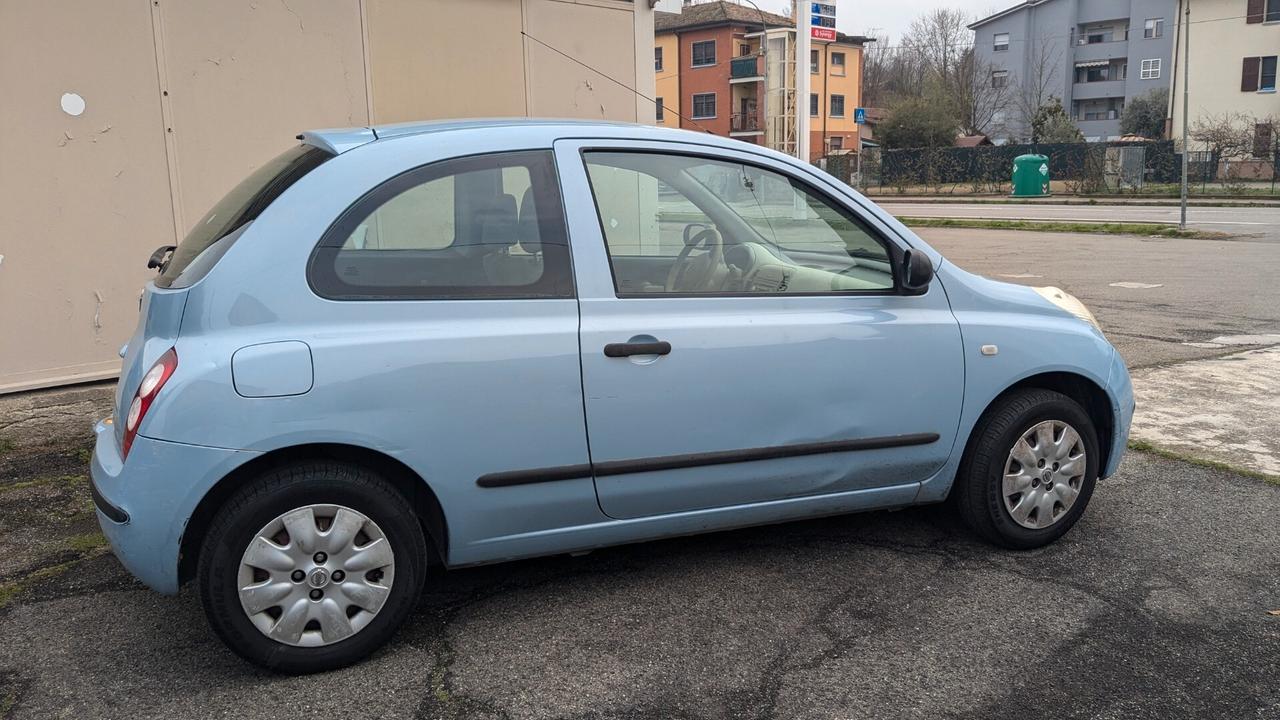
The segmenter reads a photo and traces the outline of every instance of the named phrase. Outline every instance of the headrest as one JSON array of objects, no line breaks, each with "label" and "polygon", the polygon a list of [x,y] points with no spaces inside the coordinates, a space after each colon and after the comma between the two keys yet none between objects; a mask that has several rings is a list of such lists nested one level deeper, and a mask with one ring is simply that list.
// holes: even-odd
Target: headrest
[{"label": "headrest", "polygon": [[478,229],[478,250],[482,253],[492,252],[512,246],[517,242],[517,212],[515,196],[508,194],[501,194],[494,197],[477,211]]}]

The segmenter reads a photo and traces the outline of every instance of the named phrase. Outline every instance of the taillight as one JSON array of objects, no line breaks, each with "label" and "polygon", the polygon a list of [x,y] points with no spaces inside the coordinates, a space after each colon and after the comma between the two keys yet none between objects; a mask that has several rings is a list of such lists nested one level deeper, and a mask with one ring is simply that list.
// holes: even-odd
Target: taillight
[{"label": "taillight", "polygon": [[176,369],[178,360],[175,349],[171,348],[161,356],[143,377],[129,407],[126,419],[122,448],[122,459],[127,457],[142,421],[158,393]]}]

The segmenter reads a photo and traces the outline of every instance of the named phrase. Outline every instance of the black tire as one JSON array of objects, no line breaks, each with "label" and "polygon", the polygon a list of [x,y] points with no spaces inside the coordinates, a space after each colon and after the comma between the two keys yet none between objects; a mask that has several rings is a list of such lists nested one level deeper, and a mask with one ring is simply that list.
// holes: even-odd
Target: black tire
[{"label": "black tire", "polygon": [[[428,555],[421,525],[403,496],[379,475],[359,466],[329,461],[312,461],[276,468],[243,487],[220,508],[203,541],[197,572],[198,588],[205,613],[214,631],[230,649],[250,662],[275,671],[294,674],[318,672],[346,666],[360,660],[387,642],[415,608],[424,582]],[[315,504],[341,505],[362,513],[381,529],[395,554],[394,577],[387,599],[366,626],[354,634],[332,644],[315,647],[297,647],[267,637],[251,621],[239,601],[237,575],[245,549],[260,529],[289,510]]]},{"label": "black tire", "polygon": [[[997,400],[982,416],[973,431],[949,498],[964,522],[979,535],[991,543],[1013,549],[1032,549],[1052,543],[1070,530],[1086,509],[1097,480],[1099,449],[1096,429],[1088,414],[1072,399],[1060,393],[1041,389],[1026,389],[1011,392]],[[1072,425],[1086,448],[1086,466],[1074,504],[1051,525],[1038,529],[1025,527],[1017,522],[1006,507],[1003,490],[1005,465],[1015,444],[1028,429],[1046,420],[1056,420]]]}]

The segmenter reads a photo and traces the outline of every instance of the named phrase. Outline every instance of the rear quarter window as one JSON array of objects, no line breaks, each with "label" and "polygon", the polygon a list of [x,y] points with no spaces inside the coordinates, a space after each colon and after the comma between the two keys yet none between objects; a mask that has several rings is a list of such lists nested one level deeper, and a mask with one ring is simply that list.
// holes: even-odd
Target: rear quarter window
[{"label": "rear quarter window", "polygon": [[232,189],[201,218],[177,247],[155,281],[158,287],[185,287],[195,282],[212,268],[239,235],[239,231],[255,219],[276,199],[301,178],[333,156],[328,152],[309,145],[297,145],[265,163]]}]

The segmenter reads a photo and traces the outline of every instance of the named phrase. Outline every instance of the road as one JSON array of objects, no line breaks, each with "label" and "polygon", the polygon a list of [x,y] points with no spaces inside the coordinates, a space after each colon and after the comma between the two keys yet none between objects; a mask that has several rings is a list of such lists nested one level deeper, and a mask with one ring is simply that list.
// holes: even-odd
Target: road
[{"label": "road", "polygon": [[[0,583],[20,582],[21,592],[0,601],[0,717],[272,718],[297,717],[542,718],[1202,718],[1280,719],[1280,618],[1267,613],[1280,608],[1280,487],[1232,473],[1130,452],[1117,475],[1101,485],[1080,525],[1052,547],[1025,553],[1004,552],[976,541],[941,507],[866,514],[743,530],[430,575],[428,592],[406,631],[366,663],[343,671],[297,679],[266,674],[234,658],[210,633],[191,589],[172,599],[141,589],[93,539],[84,474],[88,419],[103,411],[109,390],[91,388],[0,403],[6,431],[31,431],[54,444],[0,448]],[[1157,240],[1109,236],[927,229],[921,233],[960,266],[1013,282],[1061,285],[1089,303],[1130,363],[1157,370],[1191,368],[1238,347],[1209,342],[1231,336],[1280,332],[1280,303],[1275,303],[1276,247],[1256,241]]]},{"label": "road", "polygon": [[[1071,205],[1031,204],[899,202],[886,199],[877,203],[895,215],[913,217],[1011,219],[1049,221],[1086,222],[1179,223],[1179,207],[1161,206],[1142,206],[1126,204],[1106,205]],[[1188,223],[1192,228],[1238,235],[1254,235],[1269,241],[1280,242],[1280,207],[1193,207],[1188,208]]]}]

